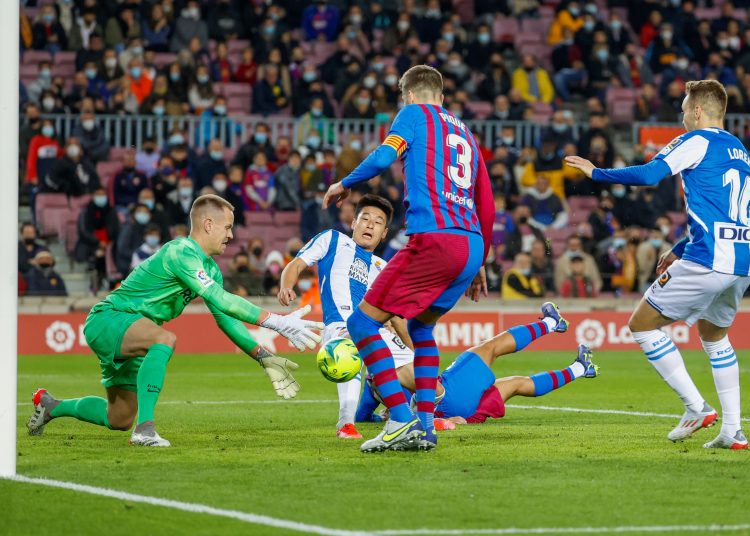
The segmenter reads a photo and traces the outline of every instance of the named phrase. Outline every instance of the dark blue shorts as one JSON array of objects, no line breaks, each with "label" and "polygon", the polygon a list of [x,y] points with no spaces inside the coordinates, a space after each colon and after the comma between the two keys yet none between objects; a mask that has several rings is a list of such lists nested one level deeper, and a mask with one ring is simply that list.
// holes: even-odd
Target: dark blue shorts
[{"label": "dark blue shorts", "polygon": [[446,391],[444,398],[436,409],[436,413],[441,412],[445,418],[459,416],[467,419],[475,414],[485,391],[494,384],[497,378],[480,356],[465,350],[441,375],[441,382]]}]

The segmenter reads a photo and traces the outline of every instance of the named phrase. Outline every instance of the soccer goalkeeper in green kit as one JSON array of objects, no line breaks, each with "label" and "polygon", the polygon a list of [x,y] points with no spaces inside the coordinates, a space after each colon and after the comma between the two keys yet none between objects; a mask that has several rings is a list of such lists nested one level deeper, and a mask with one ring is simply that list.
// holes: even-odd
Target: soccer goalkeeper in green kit
[{"label": "soccer goalkeeper in green kit", "polygon": [[160,326],[180,315],[187,304],[199,296],[204,300],[221,330],[242,350],[254,358],[264,369],[278,395],[286,399],[296,396],[299,386],[291,374],[299,365],[284,358],[273,355],[251,337],[243,322],[271,329],[286,337],[299,350],[314,349],[321,337],[312,331],[322,329],[324,324],[303,319],[309,308],[301,309],[285,316],[267,312],[240,297],[224,291],[221,271],[212,257],[223,253],[229,240],[233,237],[233,206],[216,195],[204,195],[195,200],[190,213],[191,232],[189,237],[170,241],[133,271],[118,288],[92,309],[85,322],[84,333],[87,343],[98,357],[107,399],[91,396],[74,399],[56,400],[44,389],[39,389],[33,396],[35,411],[28,423],[29,435],[41,435],[46,424],[52,419],[65,416],[117,430],[129,430],[137,414],[138,418],[130,439],[131,444],[167,448],[171,443],[156,432],[154,425],[154,409],[163,385],[167,366],[176,345],[176,336]]}]

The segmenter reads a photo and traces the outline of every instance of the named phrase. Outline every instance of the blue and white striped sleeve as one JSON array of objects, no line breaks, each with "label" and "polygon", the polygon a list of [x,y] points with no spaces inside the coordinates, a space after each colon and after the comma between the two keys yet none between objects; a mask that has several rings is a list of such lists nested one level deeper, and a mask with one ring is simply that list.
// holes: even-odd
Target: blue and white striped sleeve
[{"label": "blue and white striped sleeve", "polygon": [[332,230],[328,230],[320,233],[314,237],[298,252],[297,257],[301,259],[308,266],[312,266],[316,264],[325,257],[329,250],[331,242],[332,234],[337,231]]}]

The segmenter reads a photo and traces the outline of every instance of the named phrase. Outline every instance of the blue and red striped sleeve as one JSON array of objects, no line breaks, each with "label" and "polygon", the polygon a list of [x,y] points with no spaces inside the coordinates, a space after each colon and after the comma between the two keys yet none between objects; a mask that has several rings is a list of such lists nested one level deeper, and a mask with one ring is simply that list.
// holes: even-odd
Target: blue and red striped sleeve
[{"label": "blue and red striped sleeve", "polygon": [[478,218],[484,243],[484,259],[485,261],[490,250],[492,231],[495,217],[494,200],[491,184],[485,163],[480,151],[478,151],[477,173],[475,183],[474,199]]}]

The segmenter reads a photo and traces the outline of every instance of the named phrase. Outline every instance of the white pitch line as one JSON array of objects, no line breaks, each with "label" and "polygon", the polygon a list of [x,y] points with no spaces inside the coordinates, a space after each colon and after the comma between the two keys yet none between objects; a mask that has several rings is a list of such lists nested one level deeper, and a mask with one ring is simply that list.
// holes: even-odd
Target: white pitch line
[{"label": "white pitch line", "polygon": [[372,536],[372,532],[337,529],[321,526],[281,519],[268,516],[232,510],[221,509],[198,503],[191,503],[136,494],[105,488],[43,478],[34,478],[18,475],[9,479],[17,482],[40,485],[107,497],[125,501],[141,503],[174,509],[197,514],[205,514],[233,519],[247,523],[325,536]]},{"label": "white pitch line", "polygon": [[603,527],[556,527],[522,528],[474,529],[449,529],[383,530],[373,532],[378,536],[414,536],[423,535],[446,536],[493,535],[520,535],[543,534],[593,534],[647,532],[697,532],[701,533],[712,532],[718,532],[741,531],[750,529],[750,524],[726,525],[714,524],[710,525],[677,525],[655,526],[625,526]]},{"label": "white pitch line", "polygon": [[567,534],[582,534],[653,532],[722,532],[750,530],[750,524],[724,525],[715,524],[709,525],[620,526],[608,527],[553,527],[474,529],[410,529],[362,531],[339,529],[276,518],[269,516],[218,508],[198,503],[191,503],[136,494],[70,482],[41,478],[34,478],[18,475],[7,480],[62,489],[126,501],[146,504],[199,514],[204,514],[232,519],[247,523],[325,536],[412,536],[425,535],[448,536],[491,535]]},{"label": "white pitch line", "polygon": [[[506,407],[514,409],[522,409],[548,411],[556,411],[582,413],[603,414],[661,418],[680,419],[683,415],[660,413],[632,411],[609,409],[578,408],[572,407],[561,407],[537,405],[524,405],[506,404]],[[219,401],[197,400],[193,401],[167,400],[159,403],[159,405],[201,405],[262,404],[329,404],[338,403],[338,401],[333,399],[287,400],[231,400]],[[31,402],[18,402],[18,406],[30,406]],[[750,422],[750,418],[742,418],[741,421]]]}]

